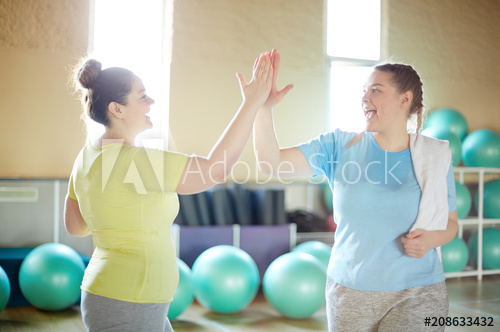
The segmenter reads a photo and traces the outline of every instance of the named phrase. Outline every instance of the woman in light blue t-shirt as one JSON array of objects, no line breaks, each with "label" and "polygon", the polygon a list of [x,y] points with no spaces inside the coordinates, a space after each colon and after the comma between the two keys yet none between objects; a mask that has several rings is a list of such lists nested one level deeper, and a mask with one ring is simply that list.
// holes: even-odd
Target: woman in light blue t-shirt
[{"label": "woman in light blue t-shirt", "polygon": [[[420,129],[423,109],[423,91],[420,77],[412,67],[402,64],[385,64],[376,66],[364,85],[361,111],[365,114],[365,130],[361,133],[352,133],[336,130],[294,147],[280,148],[275,133],[271,109],[292,89],[290,84],[280,91],[276,90],[276,80],[281,56],[273,50],[274,75],[272,92],[258,113],[254,127],[254,150],[261,172],[281,177],[325,175],[333,191],[334,215],[337,226],[328,272],[326,291],[327,315],[329,331],[409,331],[428,329],[424,326],[426,317],[448,317],[448,300],[443,269],[437,248],[451,241],[455,236],[458,228],[454,177],[451,162],[437,163],[448,167],[436,170],[443,188],[447,186],[448,220],[443,219],[446,228],[442,230],[411,229],[417,218],[422,192],[415,171],[410,148],[410,134],[407,130],[408,118],[417,116],[417,134]],[[442,155],[438,154],[435,158],[449,158],[449,148],[445,146]]]}]

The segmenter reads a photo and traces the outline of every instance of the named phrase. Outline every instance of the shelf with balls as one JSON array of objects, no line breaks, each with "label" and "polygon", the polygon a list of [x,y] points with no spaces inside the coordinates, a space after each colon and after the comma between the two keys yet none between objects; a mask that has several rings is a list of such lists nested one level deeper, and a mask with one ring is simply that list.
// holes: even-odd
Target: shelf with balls
[{"label": "shelf with balls", "polygon": [[[456,180],[457,209],[459,221],[459,228],[457,236],[454,240],[442,247],[443,267],[447,278],[455,277],[476,276],[480,281],[484,275],[500,274],[500,133],[487,129],[479,129],[468,133],[468,127],[466,119],[459,111],[452,109],[439,109],[430,114],[422,131],[423,135],[449,141],[452,152],[453,163]],[[467,242],[464,241],[464,226],[473,233],[467,237]]]}]

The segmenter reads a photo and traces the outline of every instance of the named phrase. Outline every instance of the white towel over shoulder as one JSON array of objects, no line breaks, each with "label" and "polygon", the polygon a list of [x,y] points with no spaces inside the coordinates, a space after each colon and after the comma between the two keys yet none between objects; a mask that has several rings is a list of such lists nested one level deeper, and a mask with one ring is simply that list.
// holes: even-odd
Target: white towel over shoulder
[{"label": "white towel over shoulder", "polygon": [[421,196],[417,218],[410,231],[412,231],[418,228],[429,230],[446,230],[448,223],[449,210],[448,201],[448,195],[447,176],[451,161],[451,150],[449,147],[449,142],[432,138],[418,134],[410,134],[410,150],[416,177],[421,189]]}]

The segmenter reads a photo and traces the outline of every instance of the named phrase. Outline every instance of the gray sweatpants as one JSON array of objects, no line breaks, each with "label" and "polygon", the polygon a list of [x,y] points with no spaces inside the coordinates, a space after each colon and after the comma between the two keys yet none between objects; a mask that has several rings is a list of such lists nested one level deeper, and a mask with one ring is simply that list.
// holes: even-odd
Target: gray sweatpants
[{"label": "gray sweatpants", "polygon": [[328,276],[326,288],[326,310],[329,332],[357,331],[361,332],[368,331],[398,331],[444,331],[445,326],[439,327],[425,326],[425,317],[434,317],[447,317],[449,308],[448,296],[445,282],[422,286],[399,291],[360,291],[341,286]]},{"label": "gray sweatpants", "polygon": [[101,331],[112,332],[129,332],[147,331],[156,332],[169,332],[173,330],[167,316],[170,303],[137,303],[117,300],[81,291],[81,309],[83,321],[88,331],[93,332]]}]

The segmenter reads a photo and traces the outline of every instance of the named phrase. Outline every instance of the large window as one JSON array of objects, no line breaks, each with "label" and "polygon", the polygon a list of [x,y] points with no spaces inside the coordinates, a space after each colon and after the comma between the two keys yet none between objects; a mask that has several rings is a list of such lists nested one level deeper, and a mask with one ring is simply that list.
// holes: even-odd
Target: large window
[{"label": "large window", "polygon": [[330,64],[330,129],[340,128],[351,131],[361,131],[364,127],[364,116],[362,111],[361,102],[363,90],[363,85],[373,66],[380,61],[381,53],[381,5],[380,0],[328,0],[327,7],[327,54]]},{"label": "large window", "polygon": [[[169,8],[163,8],[171,2],[160,0],[91,0],[91,30],[89,44],[89,49],[91,56],[100,61],[104,69],[108,67],[124,67],[133,71],[143,81],[148,95],[155,100],[155,104],[151,107],[151,119],[153,123],[153,129],[145,132],[138,137],[138,144],[153,145],[157,147],[160,142],[168,140],[168,105],[171,31],[169,30],[171,18]],[[90,140],[96,138],[103,132],[104,128],[89,120],[87,126]]]}]

